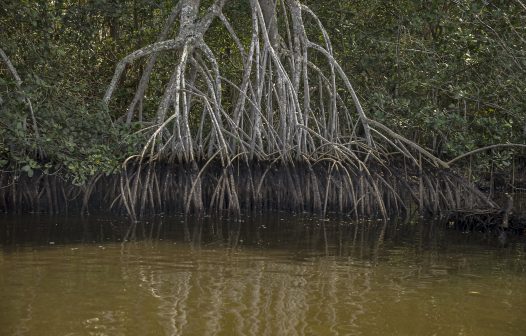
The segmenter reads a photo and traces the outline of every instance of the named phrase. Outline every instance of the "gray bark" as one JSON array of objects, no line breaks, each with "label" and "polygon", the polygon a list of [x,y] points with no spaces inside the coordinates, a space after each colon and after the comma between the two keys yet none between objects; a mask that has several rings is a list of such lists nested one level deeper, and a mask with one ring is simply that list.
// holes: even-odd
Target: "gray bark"
[{"label": "gray bark", "polygon": [[[151,55],[142,73],[140,81],[133,99],[128,108],[126,120],[126,124],[130,124],[134,114],[136,106],[144,97],[144,94],[147,88],[150,76],[157,60],[158,53],[154,51]],[[174,24],[176,18],[181,8],[180,7],[181,1],[174,8],[167,20],[165,26],[158,39],[157,42],[161,42],[165,40]]]},{"label": "gray bark", "polygon": [[269,39],[273,48],[276,48],[278,43],[278,29],[277,25],[276,4],[276,0],[258,0],[261,8],[267,29]]}]

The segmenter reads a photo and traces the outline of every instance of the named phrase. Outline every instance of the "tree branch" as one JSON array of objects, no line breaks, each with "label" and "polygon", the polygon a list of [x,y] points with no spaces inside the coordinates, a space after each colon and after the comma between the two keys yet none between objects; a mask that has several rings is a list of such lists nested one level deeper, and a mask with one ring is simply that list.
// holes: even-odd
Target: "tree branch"
[{"label": "tree branch", "polygon": [[463,154],[447,162],[448,166],[455,162],[469,156],[488,150],[492,149],[497,148],[511,147],[526,148],[526,144],[493,144],[495,145],[491,145],[476,149],[469,152]]},{"label": "tree branch", "polygon": [[[11,73],[15,80],[15,83],[18,89],[23,92],[22,87],[22,81],[15,68],[6,53],[0,47],[0,55]],[[35,115],[31,101],[24,91],[24,99],[28,106],[30,113],[35,133],[37,140],[40,139],[39,131]]]}]

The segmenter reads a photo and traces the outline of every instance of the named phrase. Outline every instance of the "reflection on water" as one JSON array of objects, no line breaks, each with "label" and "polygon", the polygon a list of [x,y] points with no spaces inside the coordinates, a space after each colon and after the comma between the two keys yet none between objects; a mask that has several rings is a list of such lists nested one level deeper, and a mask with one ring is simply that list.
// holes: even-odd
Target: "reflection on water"
[{"label": "reflection on water", "polygon": [[[31,217],[24,220],[0,217],[0,335],[360,335],[526,335],[526,243],[518,238],[505,248],[499,247],[486,237],[447,231],[432,223],[390,224],[367,222],[355,224],[340,220],[320,221],[310,217],[277,216],[239,221],[205,219],[191,222],[176,218],[140,223],[130,229],[126,221],[120,220]],[[133,240],[121,245],[123,239]]]}]

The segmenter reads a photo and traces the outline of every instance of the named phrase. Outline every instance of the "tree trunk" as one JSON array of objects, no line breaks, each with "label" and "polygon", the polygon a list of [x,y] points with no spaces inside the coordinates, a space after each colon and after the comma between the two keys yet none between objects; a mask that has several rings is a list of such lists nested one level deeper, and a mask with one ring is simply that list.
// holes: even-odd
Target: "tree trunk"
[{"label": "tree trunk", "polygon": [[276,0],[259,0],[259,2],[263,15],[268,34],[272,47],[276,49],[278,42],[278,29],[277,25],[276,4]]}]

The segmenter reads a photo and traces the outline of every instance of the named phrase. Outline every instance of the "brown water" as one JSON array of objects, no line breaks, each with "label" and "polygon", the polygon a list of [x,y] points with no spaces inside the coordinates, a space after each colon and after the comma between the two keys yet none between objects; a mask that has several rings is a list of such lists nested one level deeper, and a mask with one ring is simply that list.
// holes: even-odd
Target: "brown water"
[{"label": "brown water", "polygon": [[512,240],[506,247],[499,246],[493,238],[444,230],[432,223],[390,224],[386,226],[370,222],[355,224],[342,220],[320,221],[313,218],[276,215],[256,220],[247,218],[242,222],[208,219],[195,223],[185,223],[180,219],[163,219],[137,225],[134,242],[120,243],[128,224],[123,220],[39,217],[17,218],[0,217],[0,335],[477,335],[526,335],[526,245],[523,239]]}]

